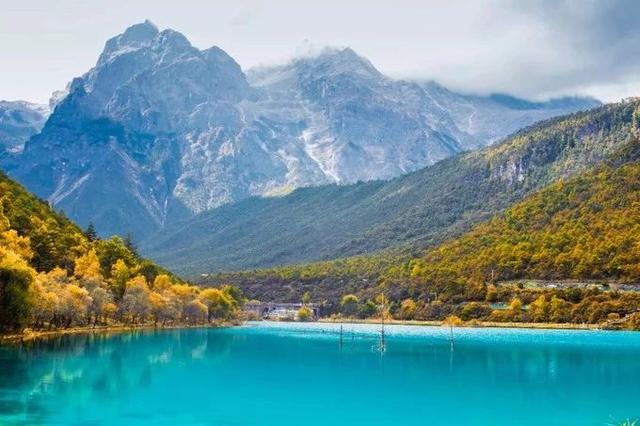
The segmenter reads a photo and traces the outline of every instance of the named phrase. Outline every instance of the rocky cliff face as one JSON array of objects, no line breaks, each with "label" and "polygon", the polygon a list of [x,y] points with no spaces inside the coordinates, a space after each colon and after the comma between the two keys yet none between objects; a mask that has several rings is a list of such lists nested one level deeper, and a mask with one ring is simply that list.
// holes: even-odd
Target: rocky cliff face
[{"label": "rocky cliff face", "polygon": [[420,86],[414,83],[393,80],[381,74],[365,59],[360,57],[350,49],[336,50],[328,49],[316,57],[296,60],[285,66],[249,71],[250,82],[261,91],[264,116],[276,116],[281,113],[283,104],[303,127],[298,137],[306,154],[330,182],[342,183],[391,178],[428,165],[461,151],[475,143],[471,136],[459,130],[447,112],[439,108]]},{"label": "rocky cliff face", "polygon": [[[148,21],[131,27],[108,41],[94,68],[71,83],[65,94],[56,96],[54,111],[44,128],[25,145],[23,153],[2,165],[31,190],[61,208],[83,226],[92,220],[102,234],[132,232],[140,237],[180,218],[255,195],[283,194],[297,187],[385,179],[419,169],[459,152],[487,144],[539,118],[593,106],[593,100],[581,100],[552,107],[513,99],[495,99],[458,95],[437,85],[394,80],[382,75],[372,64],[349,49],[329,49],[314,58],[297,59],[283,66],[253,70],[246,75],[232,58],[217,47],[199,51],[183,35],[171,30],[160,31]],[[492,124],[500,114],[499,125]]]}]

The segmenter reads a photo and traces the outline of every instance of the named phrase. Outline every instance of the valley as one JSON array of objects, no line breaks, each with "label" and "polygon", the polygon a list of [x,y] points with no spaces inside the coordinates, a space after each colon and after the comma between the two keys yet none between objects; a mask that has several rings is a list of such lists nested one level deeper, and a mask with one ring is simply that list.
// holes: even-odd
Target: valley
[{"label": "valley", "polygon": [[[235,307],[220,317],[229,319],[246,298],[267,301],[299,301],[305,294],[323,306],[323,315],[375,316],[371,303],[381,292],[389,296],[389,315],[399,319],[442,320],[451,315],[478,320],[550,321],[550,316],[508,315],[489,308],[493,304],[563,301],[563,310],[600,309],[589,321],[603,324],[611,313],[625,319],[624,327],[634,327],[634,295],[591,286],[525,286],[516,280],[600,280],[627,287],[636,281],[634,254],[608,259],[616,249],[634,247],[636,210],[622,211],[620,193],[608,213],[630,221],[600,232],[615,239],[596,250],[596,240],[575,246],[570,237],[601,219],[576,204],[565,227],[572,228],[561,248],[535,234],[542,223],[521,223],[518,231],[490,230],[508,215],[518,212],[545,194],[555,194],[547,210],[566,205],[578,185],[602,192],[609,187],[634,191],[634,187],[620,183],[613,171],[630,174],[624,178],[635,183],[639,107],[636,99],[603,105],[593,99],[576,97],[534,102],[497,94],[484,96],[455,93],[432,81],[390,79],[350,48],[324,48],[314,56],[297,58],[285,64],[253,68],[245,72],[222,48],[197,49],[180,33],[143,22],[108,40],[96,66],[54,96],[50,110],[18,103],[33,110],[33,124],[17,135],[27,140],[5,139],[7,150],[1,161],[8,174],[87,229],[97,243],[77,243],[66,261],[31,259],[31,252],[39,253],[41,234],[29,234],[35,225],[8,223],[31,249],[23,254],[30,281],[81,279],[75,263],[99,261],[98,289],[107,289],[107,303],[119,302],[137,271],[156,271],[154,262],[137,258],[138,251],[177,274],[144,272],[133,298],[143,320],[189,322],[208,302],[181,280],[190,279],[200,285],[241,289],[246,296],[216,295],[216,302]],[[125,245],[121,256],[130,275],[123,282],[114,271],[116,258],[104,258],[103,244]],[[342,305],[346,296],[361,300],[359,307],[349,315]],[[508,240],[490,243],[486,233],[510,235]],[[564,312],[564,322],[585,321],[584,316]],[[183,290],[188,293],[179,309],[172,301]],[[155,289],[158,275],[167,276],[170,283]],[[24,320],[41,324],[44,319],[25,314]],[[48,323],[57,324],[57,314],[48,313]],[[124,305],[113,319],[123,321]],[[441,255],[453,250],[456,260]],[[595,302],[593,291],[603,291]],[[558,255],[567,266],[558,266]]]},{"label": "valley", "polygon": [[640,121],[638,45],[640,2],[531,1],[261,2],[28,1],[4,6],[0,19],[0,419],[2,425],[318,425],[398,425],[637,426],[640,421]]}]

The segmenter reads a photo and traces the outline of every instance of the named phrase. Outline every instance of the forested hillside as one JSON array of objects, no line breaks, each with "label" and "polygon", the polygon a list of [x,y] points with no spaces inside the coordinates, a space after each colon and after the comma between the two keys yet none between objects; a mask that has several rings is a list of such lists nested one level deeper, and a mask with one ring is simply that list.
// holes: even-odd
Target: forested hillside
[{"label": "forested hillside", "polygon": [[[593,323],[622,321],[632,327],[640,327],[640,293],[636,291],[602,291],[614,283],[627,283],[640,289],[640,142],[633,138],[595,169],[569,179],[558,181],[529,196],[489,221],[476,225],[467,233],[430,249],[422,256],[409,260],[379,257],[362,258],[209,277],[212,282],[223,278],[244,287],[252,297],[297,299],[306,290],[317,300],[327,300],[334,310],[343,310],[345,302],[337,304],[343,296],[353,292],[356,302],[370,299],[383,290],[392,301],[391,311],[397,318],[440,319],[455,313],[463,318],[502,321],[523,321]],[[533,280],[575,280],[592,284],[541,288],[533,288],[509,283],[516,279]],[[502,303],[509,308],[494,309],[495,303]],[[364,304],[352,312],[365,309]]]},{"label": "forested hillside", "polygon": [[407,253],[433,245],[466,231],[474,224],[487,219],[532,192],[559,179],[587,169],[601,161],[625,143],[638,128],[638,100],[631,100],[543,122],[519,132],[497,146],[447,159],[417,172],[390,181],[301,189],[281,198],[254,198],[204,213],[187,222],[170,225],[167,231],[143,243],[145,254],[183,274],[190,275],[226,270],[236,270],[351,256],[400,247]]},{"label": "forested hillside", "polygon": [[115,236],[109,239],[98,239],[92,226],[84,232],[63,215],[51,209],[49,205],[35,197],[5,175],[0,172],[0,332],[19,330],[26,326],[50,329],[64,327],[152,321],[157,323],[198,322],[232,316],[242,299],[239,293],[231,287],[220,289],[202,289],[189,285],[154,263],[139,256],[131,241]]},{"label": "forested hillside", "polygon": [[426,256],[413,263],[411,273],[412,278],[445,289],[450,282],[480,282],[499,281],[523,278],[552,279],[614,279],[640,283],[640,165],[635,163],[615,169],[605,167],[566,182],[560,181],[529,197],[490,221],[478,225],[471,231],[428,252]]}]

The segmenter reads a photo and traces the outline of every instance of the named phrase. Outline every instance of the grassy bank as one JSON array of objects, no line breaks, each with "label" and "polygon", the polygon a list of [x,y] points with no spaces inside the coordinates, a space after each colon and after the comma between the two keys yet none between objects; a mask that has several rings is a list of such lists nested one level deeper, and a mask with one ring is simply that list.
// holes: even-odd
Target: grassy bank
[{"label": "grassy bank", "polygon": [[[460,327],[483,327],[506,328],[552,329],[581,330],[592,330],[603,329],[602,325],[594,324],[549,323],[513,322],[470,321],[461,324]],[[443,321],[398,320],[392,319],[387,319],[384,324],[400,325],[423,326],[445,326]],[[376,319],[328,318],[322,318],[317,322],[332,323],[374,324],[380,324],[380,319]]]}]

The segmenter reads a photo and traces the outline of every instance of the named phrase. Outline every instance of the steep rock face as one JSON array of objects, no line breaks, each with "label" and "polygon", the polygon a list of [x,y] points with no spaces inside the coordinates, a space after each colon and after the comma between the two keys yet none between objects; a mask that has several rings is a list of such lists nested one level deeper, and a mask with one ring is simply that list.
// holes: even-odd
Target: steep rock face
[{"label": "steep rock face", "polygon": [[348,48],[341,50],[327,49],[316,57],[296,60],[285,66],[249,71],[249,80],[263,95],[263,115],[276,115],[284,104],[305,126],[299,137],[304,144],[305,151],[331,182],[342,183],[390,178],[421,168],[465,149],[473,144],[473,138],[458,129],[447,113],[436,105],[416,83],[393,80],[381,74],[366,60]]},{"label": "steep rock face", "polygon": [[485,220],[542,187],[574,175],[612,158],[633,158],[634,152],[627,147],[637,149],[638,119],[640,115],[640,100],[633,100],[548,120],[521,130],[497,145],[457,155],[415,172],[391,180],[300,189],[284,197],[252,198],[205,212],[179,224],[173,224],[142,243],[141,248],[146,255],[187,275],[223,271],[249,269],[361,255],[387,249],[410,251],[437,244],[463,232],[475,223]]},{"label": "steep rock face", "polygon": [[[122,34],[108,41],[95,67],[71,83],[66,97],[58,102],[54,112],[41,133],[28,142],[17,166],[8,171],[35,192],[66,211],[83,225],[93,220],[103,234],[131,231],[140,235],[163,226],[168,218],[175,218],[202,207],[181,199],[180,189],[190,182],[183,163],[197,147],[185,143],[203,134],[215,133],[219,136],[206,139],[208,146],[222,144],[220,135],[236,134],[240,120],[235,104],[252,93],[239,66],[218,48],[201,51],[191,46],[182,35],[170,30],[160,32],[149,21],[130,28]],[[191,182],[194,187],[202,186],[197,182]]]},{"label": "steep rock face", "polygon": [[23,150],[25,142],[33,135],[39,132],[42,128],[49,114],[49,108],[45,105],[35,104],[23,101],[0,101],[0,150],[5,151],[11,154],[19,153]]},{"label": "steep rock face", "polygon": [[[387,179],[422,168],[456,153],[487,144],[525,123],[566,110],[583,109],[594,103],[581,100],[552,109],[511,98],[489,101],[458,95],[436,85],[427,91],[424,84],[389,79],[374,68],[372,64],[349,49],[328,49],[314,58],[301,58],[282,66],[252,70],[247,78],[237,63],[217,46],[202,51],[192,46],[182,34],[171,30],[160,31],[146,20],[108,41],[94,68],[71,82],[66,90],[55,94],[52,104],[54,111],[39,135],[31,137],[22,154],[5,157],[1,165],[36,194],[63,209],[84,227],[92,220],[101,234],[132,232],[139,238],[184,217],[253,196],[281,195],[299,187]],[[498,113],[485,111],[517,110],[518,120],[495,128],[490,124]],[[476,114],[483,125],[467,118],[474,126],[462,126],[466,115]],[[520,113],[533,109],[543,111],[540,115]]]}]

